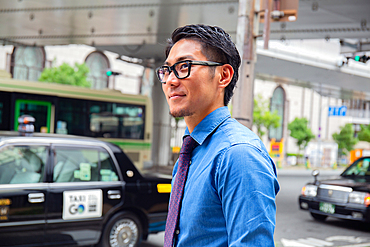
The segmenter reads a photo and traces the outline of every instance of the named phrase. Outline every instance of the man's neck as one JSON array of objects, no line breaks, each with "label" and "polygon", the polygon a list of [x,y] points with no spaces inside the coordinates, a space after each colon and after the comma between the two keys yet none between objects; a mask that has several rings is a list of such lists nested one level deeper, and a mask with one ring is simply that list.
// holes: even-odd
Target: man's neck
[{"label": "man's neck", "polygon": [[194,114],[193,115],[184,117],[185,122],[187,127],[189,131],[189,133],[192,133],[196,126],[207,116],[214,111],[224,106],[222,105],[217,107],[216,107],[208,112],[204,114],[200,115]]}]

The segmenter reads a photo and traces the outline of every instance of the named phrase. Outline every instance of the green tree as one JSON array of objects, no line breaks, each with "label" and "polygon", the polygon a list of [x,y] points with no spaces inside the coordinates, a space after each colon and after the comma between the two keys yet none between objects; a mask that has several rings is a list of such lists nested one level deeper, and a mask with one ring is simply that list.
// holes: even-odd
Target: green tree
[{"label": "green tree", "polygon": [[370,125],[364,126],[365,125],[360,125],[361,129],[358,133],[358,138],[361,142],[362,141],[370,142]]},{"label": "green tree", "polygon": [[89,69],[84,63],[82,64],[75,63],[74,67],[73,67],[66,63],[64,63],[58,67],[46,68],[43,71],[40,76],[39,81],[44,82],[51,82],[70,85],[85,87],[89,88],[92,84],[87,80],[87,76]]},{"label": "green tree", "polygon": [[269,101],[264,99],[263,99],[262,95],[257,95],[254,99],[253,119],[253,123],[256,127],[258,136],[261,138],[265,135],[268,130],[272,127],[276,128],[280,126],[280,117],[275,110],[272,114],[269,109]]},{"label": "green tree", "polygon": [[354,131],[352,126],[353,125],[349,123],[341,127],[340,133],[334,133],[332,136],[334,140],[338,145],[338,153],[341,154],[345,154],[349,152],[354,149],[354,145],[359,141],[357,137],[356,139],[354,136]]},{"label": "green tree", "polygon": [[297,155],[297,161],[301,150],[303,150],[308,144],[315,136],[313,135],[311,130],[308,126],[308,120],[305,118],[295,118],[292,122],[288,124],[288,129],[290,132],[290,136],[296,139],[296,143],[299,149],[299,153]]}]

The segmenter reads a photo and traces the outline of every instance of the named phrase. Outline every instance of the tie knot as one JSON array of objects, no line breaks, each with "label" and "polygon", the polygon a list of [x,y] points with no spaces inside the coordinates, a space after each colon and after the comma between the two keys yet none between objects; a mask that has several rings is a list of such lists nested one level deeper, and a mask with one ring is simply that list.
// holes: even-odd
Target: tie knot
[{"label": "tie knot", "polygon": [[197,143],[190,135],[189,135],[184,138],[180,153],[191,153],[194,148],[196,147]]}]

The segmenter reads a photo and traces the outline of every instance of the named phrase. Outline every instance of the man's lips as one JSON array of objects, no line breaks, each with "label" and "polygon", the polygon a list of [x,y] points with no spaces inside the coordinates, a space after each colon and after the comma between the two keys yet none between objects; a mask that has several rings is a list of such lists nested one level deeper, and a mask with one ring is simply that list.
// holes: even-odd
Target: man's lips
[{"label": "man's lips", "polygon": [[179,93],[173,93],[169,95],[169,99],[176,99],[186,96],[185,94]]}]

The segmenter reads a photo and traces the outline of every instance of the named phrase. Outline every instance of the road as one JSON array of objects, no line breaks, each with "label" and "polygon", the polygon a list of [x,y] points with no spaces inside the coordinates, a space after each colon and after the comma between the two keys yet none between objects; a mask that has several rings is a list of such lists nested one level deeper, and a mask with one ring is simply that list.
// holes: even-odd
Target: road
[{"label": "road", "polygon": [[[314,178],[310,175],[311,171],[290,169],[278,170],[278,178],[281,188],[276,200],[277,206],[277,221],[275,233],[275,242],[277,247],[309,247],[332,246],[361,247],[370,246],[370,226],[356,222],[343,221],[329,218],[324,222],[318,222],[314,220],[307,211],[300,210],[298,206],[298,198],[302,186],[307,182]],[[148,241],[144,241],[140,247],[156,247],[163,246],[163,232],[149,237]],[[321,171],[320,178],[327,177],[341,174],[339,169],[335,171]]]},{"label": "road", "polygon": [[[275,241],[278,246],[306,247],[327,246],[370,246],[370,226],[356,222],[346,221],[329,218],[324,222],[316,222],[307,211],[300,210],[298,206],[298,197],[302,187],[306,182],[314,180],[309,171],[303,170],[279,170],[278,179],[281,186],[281,190],[278,195],[276,200],[277,204],[277,221],[275,233]],[[340,174],[341,170],[335,171],[321,171],[319,178],[328,177]]]}]

